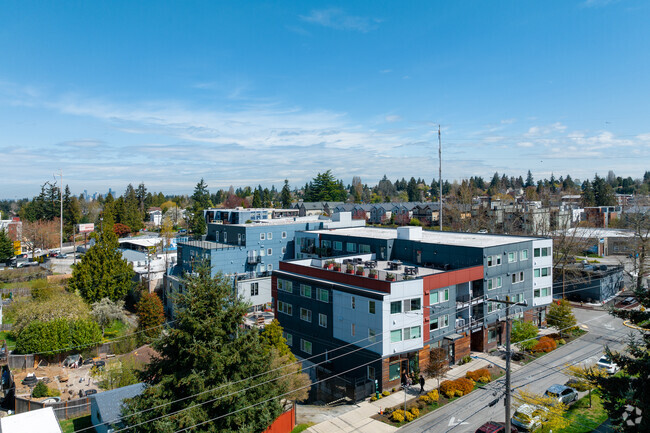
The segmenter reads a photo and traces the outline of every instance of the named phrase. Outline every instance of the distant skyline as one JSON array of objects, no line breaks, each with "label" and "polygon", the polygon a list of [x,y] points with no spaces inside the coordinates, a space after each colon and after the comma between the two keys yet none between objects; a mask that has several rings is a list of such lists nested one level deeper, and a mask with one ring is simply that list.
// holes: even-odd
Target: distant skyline
[{"label": "distant skyline", "polygon": [[30,198],[61,169],[73,193],[114,190],[121,194],[128,183],[171,194],[189,194],[202,176],[212,191],[231,186],[281,185],[286,177],[295,188],[327,169],[347,183],[355,176],[373,185],[385,174],[392,180],[404,177],[438,178],[437,125],[442,124],[443,178],[452,181],[479,175],[489,179],[495,171],[518,177],[530,169],[536,179],[567,174],[582,179],[613,170],[618,176],[638,178],[650,167],[650,80],[646,79],[650,64],[650,3],[640,0],[453,2],[431,1],[395,2],[330,2],[130,1],[56,2],[0,0],[0,198]]}]

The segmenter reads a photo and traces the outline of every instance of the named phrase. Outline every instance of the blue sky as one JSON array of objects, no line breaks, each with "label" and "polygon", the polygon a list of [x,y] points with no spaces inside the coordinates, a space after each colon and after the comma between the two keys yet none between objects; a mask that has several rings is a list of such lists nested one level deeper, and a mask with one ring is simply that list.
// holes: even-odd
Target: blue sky
[{"label": "blue sky", "polygon": [[536,178],[569,174],[580,179],[613,169],[617,175],[641,177],[650,160],[650,2],[638,0],[522,1],[297,2],[191,1],[0,1],[0,198],[30,197],[61,168],[74,193],[125,189],[126,184],[145,182],[150,190],[188,194],[202,176],[212,190],[231,185],[280,185],[285,177],[298,186],[327,168],[348,183],[355,174],[372,184],[383,176],[437,178],[437,123],[442,125],[444,178],[452,180],[478,175],[489,177],[495,172],[524,176],[529,168]]}]

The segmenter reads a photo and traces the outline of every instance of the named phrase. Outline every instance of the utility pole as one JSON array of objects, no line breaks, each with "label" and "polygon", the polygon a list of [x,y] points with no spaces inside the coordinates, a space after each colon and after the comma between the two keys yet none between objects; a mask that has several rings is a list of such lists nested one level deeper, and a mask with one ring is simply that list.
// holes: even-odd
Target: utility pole
[{"label": "utility pole", "polygon": [[60,170],[60,251],[59,249],[60,254],[63,254],[63,195],[62,184],[63,186],[62,179],[62,170]]},{"label": "utility pole", "polygon": [[440,124],[439,125],[438,130],[439,148],[439,152],[438,150],[439,156],[439,229],[442,233],[442,189],[443,191],[442,184],[442,171],[441,148],[441,133]]},{"label": "utility pole", "polygon": [[527,302],[525,301],[521,303],[510,301],[510,296],[506,296],[505,301],[497,299],[487,299],[487,301],[500,303],[506,305],[506,355],[505,398],[504,404],[505,406],[505,432],[511,432],[511,370],[510,372],[511,358],[510,331],[511,325],[510,308],[512,305],[527,306]]}]

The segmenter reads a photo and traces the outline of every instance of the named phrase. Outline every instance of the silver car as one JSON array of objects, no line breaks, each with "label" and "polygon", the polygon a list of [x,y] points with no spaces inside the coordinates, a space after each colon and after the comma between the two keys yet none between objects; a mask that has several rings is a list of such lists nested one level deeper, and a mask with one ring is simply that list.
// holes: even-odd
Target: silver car
[{"label": "silver car", "polygon": [[545,397],[549,397],[557,401],[566,405],[578,399],[578,394],[576,390],[570,387],[563,385],[555,384],[548,388],[544,394]]},{"label": "silver car", "polygon": [[614,374],[620,370],[620,367],[609,359],[606,355],[600,358],[600,360],[596,363],[597,367],[604,369],[607,373],[612,374]]}]

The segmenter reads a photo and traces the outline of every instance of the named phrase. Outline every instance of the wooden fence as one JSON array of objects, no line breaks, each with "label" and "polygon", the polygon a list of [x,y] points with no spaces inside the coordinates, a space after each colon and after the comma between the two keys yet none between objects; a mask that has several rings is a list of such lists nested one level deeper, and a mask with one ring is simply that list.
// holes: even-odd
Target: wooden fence
[{"label": "wooden fence", "polygon": [[60,420],[70,419],[89,414],[91,405],[89,396],[78,399],[44,405],[43,403],[27,398],[19,397],[15,397],[15,413],[17,414],[39,409],[46,407],[53,407],[56,417]]}]

